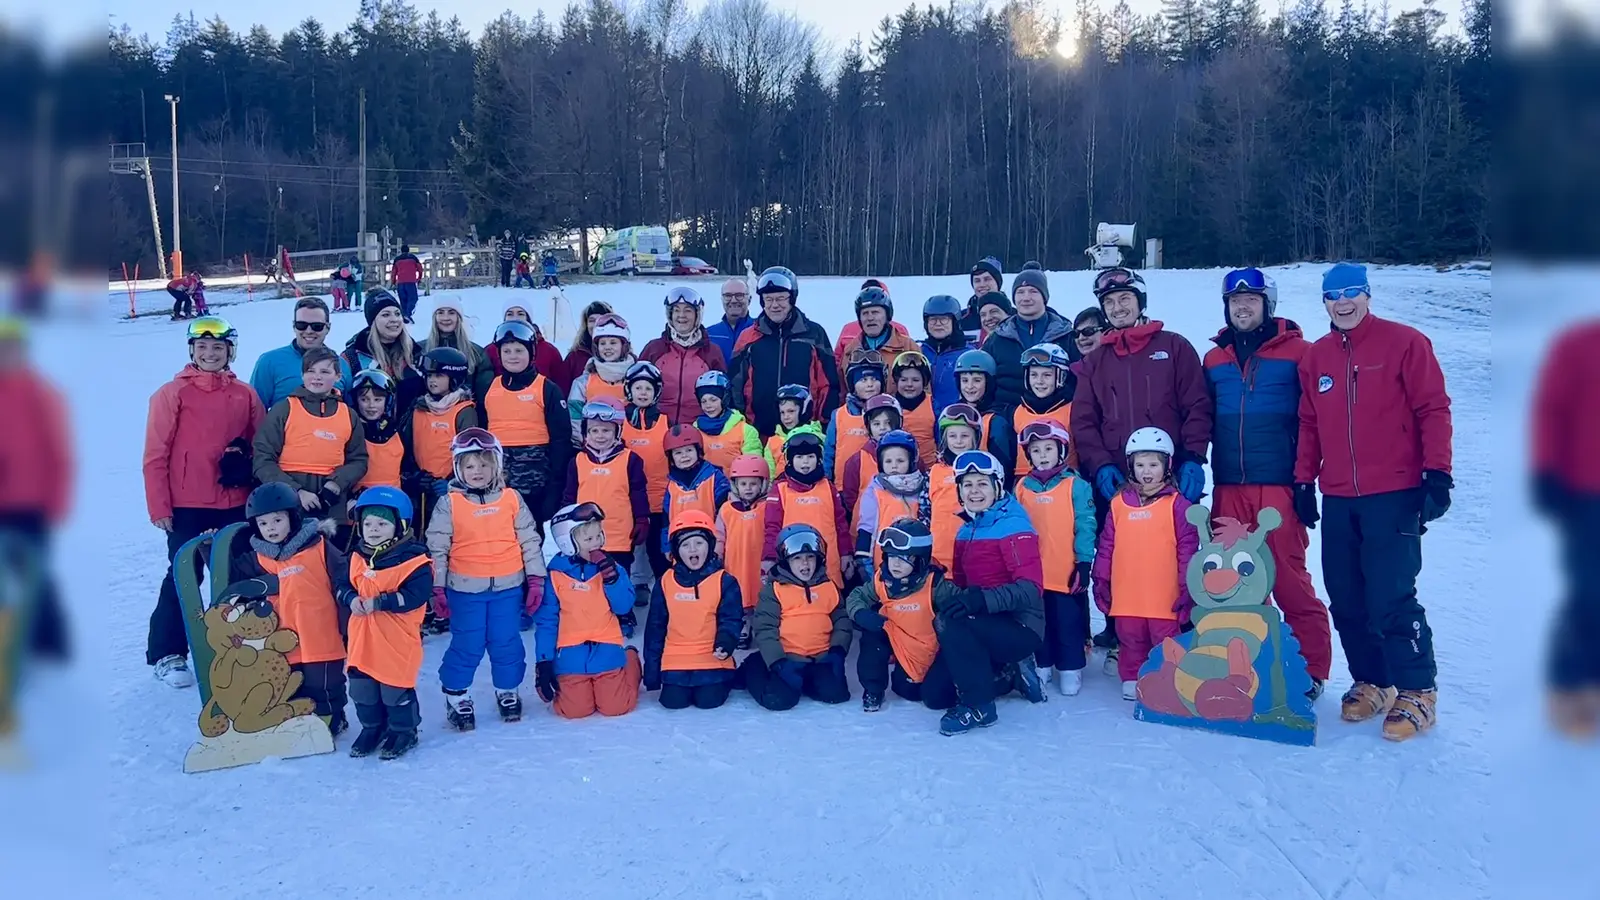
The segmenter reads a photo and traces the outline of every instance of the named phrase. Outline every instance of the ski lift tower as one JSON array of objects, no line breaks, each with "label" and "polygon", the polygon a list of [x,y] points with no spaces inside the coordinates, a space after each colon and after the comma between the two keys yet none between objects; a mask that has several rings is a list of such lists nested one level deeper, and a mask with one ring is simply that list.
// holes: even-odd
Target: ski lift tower
[{"label": "ski lift tower", "polygon": [[1132,248],[1136,224],[1114,224],[1102,222],[1097,225],[1096,243],[1084,251],[1090,262],[1091,268],[1102,269],[1122,266],[1124,261],[1123,248]]},{"label": "ski lift tower", "polygon": [[148,201],[154,234],[156,256],[161,278],[168,278],[166,259],[162,243],[162,235],[150,163],[145,143],[114,143],[110,145],[110,170],[112,174],[128,174],[141,176],[146,184]]}]

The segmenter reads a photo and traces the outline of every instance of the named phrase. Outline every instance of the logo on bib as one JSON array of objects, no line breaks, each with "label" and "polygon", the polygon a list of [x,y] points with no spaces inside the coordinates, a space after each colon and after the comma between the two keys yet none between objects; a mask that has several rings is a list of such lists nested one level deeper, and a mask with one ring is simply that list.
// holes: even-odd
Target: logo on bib
[{"label": "logo on bib", "polygon": [[912,613],[921,611],[922,607],[921,603],[896,603],[893,608],[896,612],[903,613]]},{"label": "logo on bib", "polygon": [[1324,374],[1319,377],[1318,382],[1318,393],[1328,393],[1334,387],[1334,381],[1331,376]]},{"label": "logo on bib", "polygon": [[694,601],[699,599],[697,595],[692,592],[680,591],[674,593],[674,599],[678,601]]},{"label": "logo on bib", "polygon": [[1149,520],[1153,516],[1149,510],[1134,510],[1129,512],[1128,517],[1129,521]]},{"label": "logo on bib", "polygon": [[280,580],[284,578],[290,577],[304,572],[306,568],[302,565],[295,565],[285,567],[277,573]]},{"label": "logo on bib", "polygon": [[478,517],[497,514],[500,510],[499,505],[493,506],[484,506],[474,511],[473,516]]},{"label": "logo on bib", "polygon": [[338,436],[333,432],[321,429],[317,429],[313,431],[313,435],[317,438],[324,440],[338,440]]},{"label": "logo on bib", "polygon": [[799,496],[795,498],[795,503],[802,505],[815,505],[820,503],[820,499],[809,496]]},{"label": "logo on bib", "polygon": [[611,470],[607,467],[596,467],[591,470],[593,475],[602,476],[607,476],[611,474]]}]

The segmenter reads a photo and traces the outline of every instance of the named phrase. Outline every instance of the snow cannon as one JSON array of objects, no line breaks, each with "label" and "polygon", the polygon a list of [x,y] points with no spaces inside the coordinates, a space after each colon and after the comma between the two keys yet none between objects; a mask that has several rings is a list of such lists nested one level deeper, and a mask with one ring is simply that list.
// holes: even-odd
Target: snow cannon
[{"label": "snow cannon", "polygon": [[1095,244],[1085,249],[1085,253],[1090,259],[1091,266],[1102,269],[1122,266],[1124,260],[1122,249],[1134,247],[1136,224],[1115,224],[1102,222],[1097,225]]}]

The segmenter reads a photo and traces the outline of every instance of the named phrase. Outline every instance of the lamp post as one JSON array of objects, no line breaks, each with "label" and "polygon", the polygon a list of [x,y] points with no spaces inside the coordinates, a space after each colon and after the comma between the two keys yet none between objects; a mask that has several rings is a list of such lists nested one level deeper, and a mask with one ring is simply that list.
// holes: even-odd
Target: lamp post
[{"label": "lamp post", "polygon": [[180,97],[172,94],[165,94],[164,99],[169,103],[171,110],[172,193],[173,247],[171,269],[174,278],[182,277],[183,273],[181,251],[181,218],[179,212],[178,144],[176,110]]}]

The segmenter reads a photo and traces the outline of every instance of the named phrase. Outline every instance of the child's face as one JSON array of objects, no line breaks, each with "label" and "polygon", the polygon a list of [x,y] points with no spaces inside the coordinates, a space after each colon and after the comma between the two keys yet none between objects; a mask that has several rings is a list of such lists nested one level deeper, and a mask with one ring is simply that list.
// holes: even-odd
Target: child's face
[{"label": "child's face", "polygon": [[339,371],[336,363],[328,360],[322,360],[312,365],[302,376],[303,384],[307,390],[315,394],[326,394],[333,389],[339,376]]},{"label": "child's face", "polygon": [[959,391],[963,400],[970,403],[974,403],[982,398],[986,390],[987,382],[987,376],[980,372],[961,372],[958,377]]},{"label": "child's face", "polygon": [[258,532],[264,541],[276,544],[281,543],[289,537],[291,519],[288,513],[284,511],[273,511],[257,516],[254,521]]},{"label": "child's face", "polygon": [[448,375],[441,373],[431,373],[426,376],[426,387],[429,393],[435,397],[441,397],[450,391],[450,380]]},{"label": "child's face", "polygon": [[864,401],[882,392],[882,379],[875,374],[870,374],[859,377],[855,385],[854,392],[857,398]]},{"label": "child's face", "polygon": [[954,330],[954,321],[951,316],[941,315],[926,317],[925,326],[929,337],[940,341],[952,334]]},{"label": "child's face", "polygon": [[706,392],[699,395],[699,405],[703,414],[711,418],[716,418],[722,416],[724,405],[721,396],[715,393]]},{"label": "child's face", "polygon": [[585,556],[603,547],[605,540],[604,530],[602,522],[585,522],[576,527],[571,534],[574,547],[578,555]]},{"label": "child's face", "polygon": [[499,352],[502,367],[506,372],[516,374],[526,370],[530,362],[530,357],[527,347],[520,342],[508,341],[501,344]]},{"label": "child's face", "polygon": [[681,470],[686,470],[696,467],[699,461],[699,451],[692,446],[674,448],[671,452],[671,462],[674,468]]},{"label": "child's face", "polygon": [[794,555],[789,558],[789,567],[792,573],[802,582],[809,581],[816,573],[818,566],[818,556],[814,553],[807,552]]},{"label": "child's face", "polygon": [[590,420],[585,423],[585,442],[587,446],[596,451],[606,451],[612,448],[618,439],[617,427],[612,423]]},{"label": "child's face", "polygon": [[885,567],[890,576],[897,579],[904,579],[909,577],[915,568],[913,563],[905,557],[896,555],[891,555],[886,558]]},{"label": "child's face", "polygon": [[603,362],[615,362],[622,358],[624,345],[622,339],[617,337],[607,336],[596,339],[594,343],[597,357]]},{"label": "child's face", "polygon": [[1038,366],[1028,367],[1027,378],[1029,387],[1036,397],[1047,397],[1057,389],[1058,384],[1057,371],[1052,368]]},{"label": "child's face", "polygon": [[800,404],[791,400],[784,400],[778,404],[781,425],[786,429],[796,428],[800,423]]},{"label": "child's face", "polygon": [[710,545],[702,535],[695,534],[686,537],[681,540],[678,547],[678,558],[691,570],[698,570],[708,560],[710,553]]},{"label": "child's face", "polygon": [[947,449],[953,453],[965,452],[976,448],[977,434],[972,427],[965,425],[954,425],[946,427],[943,433],[943,438]]},{"label": "child's face", "polygon": [[911,456],[903,447],[891,447],[882,454],[881,470],[883,474],[890,475],[908,474],[911,470]]},{"label": "child's face", "polygon": [[925,389],[926,383],[921,371],[917,369],[906,369],[901,372],[896,382],[896,389],[899,396],[906,398],[916,398],[921,396]]},{"label": "child's face", "polygon": [[1028,458],[1035,469],[1052,469],[1060,463],[1060,443],[1055,440],[1035,440],[1030,443],[1027,448]]},{"label": "child's face", "polygon": [[815,470],[820,463],[820,457],[813,453],[807,453],[792,457],[791,464],[798,474],[805,475],[810,473]]},{"label": "child's face", "polygon": [[766,479],[747,476],[733,478],[732,487],[738,499],[745,502],[752,502],[766,494]]},{"label": "child's face", "polygon": [[382,516],[372,515],[364,515],[361,521],[361,527],[363,543],[370,547],[377,547],[391,540],[395,537],[397,529],[395,524]]},{"label": "child's face", "polygon": [[986,510],[992,506],[997,498],[996,486],[988,475],[973,473],[961,477],[959,484],[963,508],[968,512],[975,514]]},{"label": "child's face", "polygon": [[653,383],[645,380],[636,380],[629,386],[629,396],[632,403],[638,408],[646,408],[652,405],[656,400],[656,389]]},{"label": "child's face", "polygon": [[875,440],[894,429],[895,425],[892,414],[886,411],[874,414],[867,424],[870,437]]},{"label": "child's face", "polygon": [[481,452],[467,453],[460,457],[459,464],[461,479],[470,488],[482,488],[488,486],[493,479],[494,471],[494,463],[489,454]]},{"label": "child's face", "polygon": [[357,404],[358,412],[363,419],[369,421],[376,421],[383,416],[387,408],[387,396],[380,392],[369,388],[360,392],[357,397]]},{"label": "child's face", "polygon": [[1152,451],[1139,451],[1132,456],[1133,480],[1143,489],[1154,489],[1159,487],[1165,482],[1167,465],[1164,454]]}]

